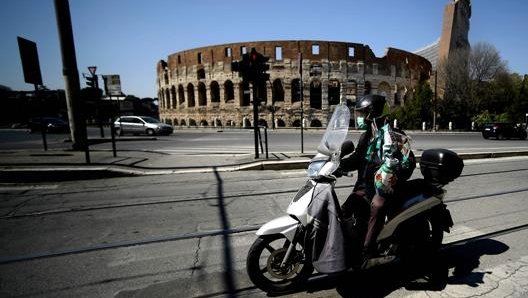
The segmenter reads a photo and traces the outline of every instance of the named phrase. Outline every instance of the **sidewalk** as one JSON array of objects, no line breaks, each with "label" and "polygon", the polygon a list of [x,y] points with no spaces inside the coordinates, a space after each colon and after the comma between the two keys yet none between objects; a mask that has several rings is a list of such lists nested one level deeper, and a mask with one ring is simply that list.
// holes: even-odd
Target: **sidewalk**
[{"label": "sidewalk", "polygon": [[[147,151],[117,151],[115,158],[111,150],[89,152],[90,163],[87,163],[86,153],[82,151],[60,150],[5,150],[0,152],[0,183],[12,183],[35,182],[58,181],[146,175],[178,174],[187,173],[200,173],[217,171],[264,170],[306,169],[314,153],[269,153],[267,160],[262,153],[257,160],[253,154],[176,155]],[[513,156],[528,156],[528,151],[496,152],[464,153],[459,154],[464,160]],[[421,152],[415,152],[418,160]]]},{"label": "sidewalk", "polygon": [[153,175],[208,172],[217,171],[261,170],[296,169],[306,168],[313,154],[269,153],[267,160],[262,153],[257,160],[253,154],[180,155],[173,155],[148,151],[117,151],[115,158],[111,150],[100,151],[96,150],[88,152],[90,163],[87,163],[87,154],[82,151],[60,150],[15,150],[9,151],[0,151],[0,182],[31,182],[58,181],[144,175]]}]

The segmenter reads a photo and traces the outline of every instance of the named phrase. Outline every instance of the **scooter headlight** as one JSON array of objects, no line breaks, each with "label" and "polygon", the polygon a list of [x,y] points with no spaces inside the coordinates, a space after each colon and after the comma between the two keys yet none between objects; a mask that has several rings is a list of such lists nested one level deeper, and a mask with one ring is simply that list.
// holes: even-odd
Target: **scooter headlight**
[{"label": "scooter headlight", "polygon": [[326,163],[328,161],[322,160],[318,161],[311,162],[308,168],[307,173],[308,171],[308,176],[309,178],[313,178],[317,177],[320,171]]}]

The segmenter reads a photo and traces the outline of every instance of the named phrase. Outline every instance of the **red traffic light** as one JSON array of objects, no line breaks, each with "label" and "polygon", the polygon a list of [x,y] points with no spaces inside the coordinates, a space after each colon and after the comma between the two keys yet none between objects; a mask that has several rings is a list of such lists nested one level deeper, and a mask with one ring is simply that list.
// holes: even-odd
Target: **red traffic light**
[{"label": "red traffic light", "polygon": [[265,63],[269,60],[269,57],[266,57],[256,51],[255,48],[252,48],[249,54],[242,54],[242,61],[233,61],[231,64],[231,71],[238,72],[240,77],[242,77],[243,81],[250,82],[265,81],[269,80],[269,75],[265,72],[270,69],[269,65]]}]

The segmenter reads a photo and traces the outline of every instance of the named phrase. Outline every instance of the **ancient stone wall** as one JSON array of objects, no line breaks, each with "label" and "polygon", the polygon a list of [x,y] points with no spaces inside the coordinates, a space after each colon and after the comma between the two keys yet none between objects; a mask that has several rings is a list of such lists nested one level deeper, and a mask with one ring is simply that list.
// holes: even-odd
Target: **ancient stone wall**
[{"label": "ancient stone wall", "polygon": [[421,80],[428,80],[431,70],[431,64],[427,59],[403,50],[388,48],[383,57],[376,57],[368,46],[356,43],[312,40],[289,40],[285,41],[254,41],[210,46],[182,51],[169,55],[166,61],[160,60],[157,65],[158,96],[160,103],[160,119],[176,126],[218,126],[247,127],[252,126],[253,112],[251,93],[254,87],[243,82],[237,72],[231,71],[231,62],[241,60],[244,53],[249,53],[253,47],[260,53],[270,58],[270,79],[264,86],[258,86],[259,116],[259,125],[266,125],[270,127],[300,127],[302,114],[305,127],[325,127],[334,105],[346,101],[352,106],[361,95],[372,93],[384,95],[392,106],[404,105],[406,100],[410,99],[413,87]]}]

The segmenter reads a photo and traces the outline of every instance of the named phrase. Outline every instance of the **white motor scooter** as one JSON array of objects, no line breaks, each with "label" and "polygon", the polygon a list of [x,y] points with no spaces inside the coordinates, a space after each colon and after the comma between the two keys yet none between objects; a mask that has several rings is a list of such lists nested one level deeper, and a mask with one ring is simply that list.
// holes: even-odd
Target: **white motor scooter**
[{"label": "white motor scooter", "polygon": [[[341,151],[347,135],[350,118],[350,110],[344,103],[336,106],[322,139],[318,147],[316,156],[311,160],[308,169],[308,181],[299,190],[288,206],[286,215],[275,219],[263,225],[257,232],[258,237],[249,250],[246,265],[248,274],[253,283],[262,290],[271,294],[283,294],[296,290],[306,282],[315,269],[321,273],[335,273],[358,269],[364,269],[390,262],[396,259],[411,258],[437,251],[441,245],[444,231],[448,232],[453,223],[450,214],[443,201],[446,191],[441,187],[461,175],[464,161],[455,153],[445,149],[430,149],[423,152],[420,161],[420,170],[425,179],[416,179],[405,182],[389,212],[384,225],[376,240],[377,254],[361,268],[356,267],[356,261],[361,254],[369,208],[367,201],[359,203],[351,218],[343,218],[340,206],[334,188],[341,158],[346,153]],[[348,143],[348,149],[353,151],[353,144]]]}]

